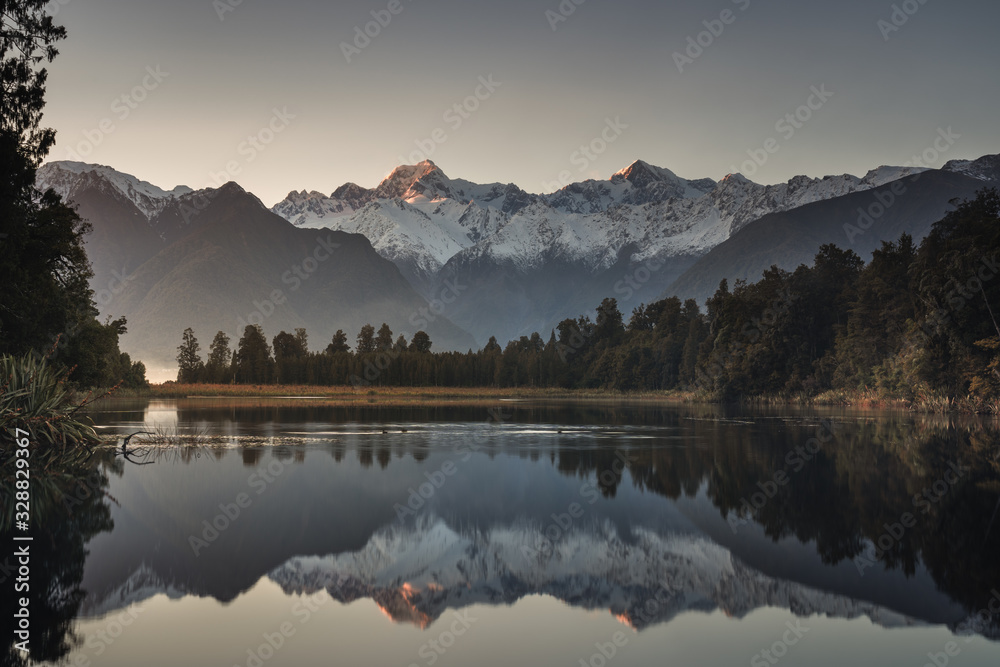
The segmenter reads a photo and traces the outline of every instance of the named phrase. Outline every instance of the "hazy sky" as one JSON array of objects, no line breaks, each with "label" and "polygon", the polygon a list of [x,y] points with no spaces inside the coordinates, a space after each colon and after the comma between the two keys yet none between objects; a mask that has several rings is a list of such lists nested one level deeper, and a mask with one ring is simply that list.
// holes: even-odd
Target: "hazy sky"
[{"label": "hazy sky", "polygon": [[[233,179],[272,205],[294,188],[330,192],[348,180],[372,188],[399,163],[429,156],[450,176],[482,182],[513,182],[532,192],[550,191],[562,179],[605,178],[639,158],[689,178],[720,178],[735,169],[762,183],[775,183],[799,174],[863,173],[880,164],[901,164],[935,146],[946,149],[931,166],[1000,151],[1000,88],[998,84],[1000,5],[982,0],[921,0],[892,1],[692,0],[363,0],[330,3],[302,0],[54,0],[49,7],[70,33],[50,71],[46,122],[59,132],[50,160],[75,158],[111,166],[167,188],[182,184],[198,188]],[[753,151],[764,165],[744,168]],[[952,140],[939,138],[950,126]]]}]

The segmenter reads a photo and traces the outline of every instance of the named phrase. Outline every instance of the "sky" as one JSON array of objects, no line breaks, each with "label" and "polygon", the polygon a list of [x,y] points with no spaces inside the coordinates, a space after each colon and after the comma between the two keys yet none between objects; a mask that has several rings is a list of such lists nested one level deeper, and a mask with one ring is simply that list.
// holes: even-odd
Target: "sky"
[{"label": "sky", "polygon": [[330,193],[346,181],[373,188],[398,165],[431,159],[449,176],[483,183],[512,182],[530,192],[549,192],[569,182],[609,177],[638,158],[686,177],[720,179],[735,170],[762,184],[782,182],[796,175],[863,174],[878,165],[941,164],[1000,152],[1000,87],[998,83],[1000,4],[983,0],[828,1],[756,0],[354,0],[335,3],[299,0],[51,0],[47,9],[69,33],[50,69],[45,124],[57,130],[57,144],[48,157],[107,165],[163,187],[211,187],[232,179],[272,206],[294,189]]}]

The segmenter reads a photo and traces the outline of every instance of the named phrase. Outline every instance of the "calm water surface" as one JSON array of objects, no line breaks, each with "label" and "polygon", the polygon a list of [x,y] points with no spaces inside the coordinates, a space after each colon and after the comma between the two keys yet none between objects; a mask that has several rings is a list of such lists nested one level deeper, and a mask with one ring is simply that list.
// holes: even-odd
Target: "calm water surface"
[{"label": "calm water surface", "polygon": [[155,429],[170,442],[139,451],[139,466],[106,452],[91,486],[108,492],[84,497],[51,521],[52,545],[44,566],[66,595],[48,611],[52,660],[76,665],[206,665],[256,667],[286,665],[472,666],[531,665],[811,665],[1000,665],[1000,445],[995,424],[887,413],[737,410],[718,407],[502,402],[473,407],[337,408],[294,401],[109,402],[91,415],[106,435]]}]

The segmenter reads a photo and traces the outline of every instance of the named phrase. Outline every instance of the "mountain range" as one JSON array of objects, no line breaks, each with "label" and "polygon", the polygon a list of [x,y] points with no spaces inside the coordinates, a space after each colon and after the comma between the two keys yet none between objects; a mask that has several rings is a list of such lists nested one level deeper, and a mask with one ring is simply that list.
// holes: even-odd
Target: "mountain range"
[{"label": "mountain range", "polygon": [[639,304],[672,295],[704,301],[724,278],[754,280],[773,263],[788,269],[810,261],[822,243],[835,243],[863,255],[908,231],[919,241],[951,206],[986,186],[1000,184],[1000,155],[952,161],[939,170],[882,166],[858,176],[797,177],[778,185],[759,185],[736,173],[719,180],[686,178],[639,160],[605,180],[585,180],[549,194],[531,194],[512,184],[479,184],[449,177],[431,161],[398,167],[374,189],[348,183],[327,194],[295,190],[270,209],[234,183],[199,191],[181,186],[168,191],[105,166],[53,161],[39,169],[38,184],[73,202],[94,227],[86,246],[95,271],[93,286],[103,315],[128,317],[130,327],[122,348],[156,368],[170,369],[182,329],[190,325],[206,341],[220,328],[236,340],[246,323],[261,322],[268,336],[303,325],[310,332],[312,349],[322,349],[337,328],[353,337],[363,324],[387,322],[396,334],[427,330],[438,350],[479,348],[493,335],[502,343],[539,330],[545,338],[560,320],[592,311],[604,297],[616,297],[625,316]]}]

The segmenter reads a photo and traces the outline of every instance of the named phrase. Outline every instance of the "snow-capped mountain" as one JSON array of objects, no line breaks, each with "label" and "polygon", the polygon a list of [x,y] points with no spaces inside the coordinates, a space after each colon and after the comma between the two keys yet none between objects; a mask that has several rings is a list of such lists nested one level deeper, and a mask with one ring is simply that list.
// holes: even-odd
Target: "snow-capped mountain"
[{"label": "snow-capped mountain", "polygon": [[946,171],[950,171],[968,176],[983,181],[990,182],[996,184],[1000,183],[1000,155],[987,155],[975,160],[953,160],[946,163],[942,169]]},{"label": "snow-capped mountain", "polygon": [[715,187],[715,181],[708,179],[689,181],[679,177],[671,171],[638,160],[616,173],[608,181],[592,180],[571,184],[543,199],[553,208],[567,213],[588,214],[598,213],[620,204],[640,205],[665,201],[671,199],[695,199],[705,195]]},{"label": "snow-capped mountain", "polygon": [[477,240],[493,235],[505,221],[504,214],[493,208],[483,208],[473,201],[464,204],[454,199],[429,199],[418,195],[410,199],[378,199],[369,203],[353,215],[341,219],[333,226],[337,230],[365,235],[381,255],[393,262],[417,285],[433,279],[447,261],[465,249],[473,246]]},{"label": "snow-capped mountain", "polygon": [[[446,200],[467,204],[475,201],[505,213],[515,212],[536,198],[511,184],[495,184],[481,185],[458,179],[450,179],[432,162],[428,160],[417,165],[398,167],[374,189],[366,189],[352,183],[345,184],[328,196],[318,192],[292,191],[285,200],[275,205],[272,210],[297,226],[316,228],[333,227],[338,219],[348,217],[368,204],[382,200],[397,200],[413,203]],[[353,223],[341,222],[347,226]]]},{"label": "snow-capped mountain", "polygon": [[590,180],[569,185],[550,195],[529,195],[513,185],[480,185],[447,177],[432,161],[399,167],[374,190],[365,191],[356,186],[351,202],[336,193],[327,198],[318,193],[293,192],[271,210],[298,226],[321,227],[366,234],[381,254],[403,268],[419,267],[421,272],[438,270],[457,254],[468,250],[471,256],[509,262],[526,271],[553,257],[583,262],[591,272],[606,269],[617,262],[621,251],[631,244],[641,248],[633,260],[704,253],[747,224],[767,214],[871,188],[923,170],[917,168],[881,167],[860,178],[848,175],[818,179],[801,176],[781,185],[763,186],[735,174],[718,183],[710,179],[688,180],[639,160],[604,181]]},{"label": "snow-capped mountain", "polygon": [[[532,195],[511,184],[477,184],[449,177],[430,160],[416,165],[398,167],[373,190],[349,182],[327,196],[317,192],[292,192],[271,210],[301,228],[326,228],[365,235],[381,255],[396,264],[416,287],[427,294],[434,291],[435,278],[450,260],[498,262],[528,272],[554,260],[578,263],[591,274],[608,269],[620,260],[622,251],[632,246],[631,262],[703,254],[742,227],[766,214],[876,186],[914,171],[883,167],[860,179],[849,176],[821,179],[799,177],[779,186],[760,186],[737,175],[717,183],[709,179],[687,181],[670,171],[638,160],[606,181],[591,180],[569,185],[552,195]],[[190,187],[179,186],[169,191],[106,166],[72,162],[52,162],[38,170],[38,187],[53,189],[67,200],[86,188],[102,189],[126,198],[150,223],[171,204],[196,194]]]},{"label": "snow-capped mountain", "polygon": [[309,192],[304,190],[299,192],[293,191],[281,202],[271,210],[297,226],[306,227],[318,227],[317,222],[324,220],[331,221],[337,218],[353,214],[357,209],[349,203],[334,196],[327,196],[315,191]]},{"label": "snow-capped mountain", "polygon": [[746,225],[768,214],[863,190],[921,171],[917,168],[880,167],[861,178],[848,175],[818,179],[801,176],[778,186],[761,186],[737,174],[716,182],[710,179],[686,180],[667,170],[638,160],[606,181],[591,180],[572,184],[550,195],[531,195],[512,185],[495,184],[481,185],[447,177],[432,161],[399,167],[374,189],[366,191],[349,183],[353,196],[348,202],[340,191],[326,198],[318,193],[293,192],[271,210],[298,226],[323,227],[367,235],[380,254],[397,264],[415,285],[424,285],[454,257],[461,263],[472,261],[500,262],[528,272],[554,260],[580,264],[591,273],[609,269],[621,260],[623,251],[634,248],[628,259],[633,262],[703,254]]},{"label": "snow-capped mountain", "polygon": [[67,200],[72,199],[75,192],[90,187],[112,189],[133,203],[136,207],[147,219],[151,219],[165,208],[170,202],[183,195],[194,192],[190,187],[178,186],[168,191],[128,174],[117,171],[107,166],[68,161],[49,162],[37,171],[36,186],[43,191],[50,188]]}]

